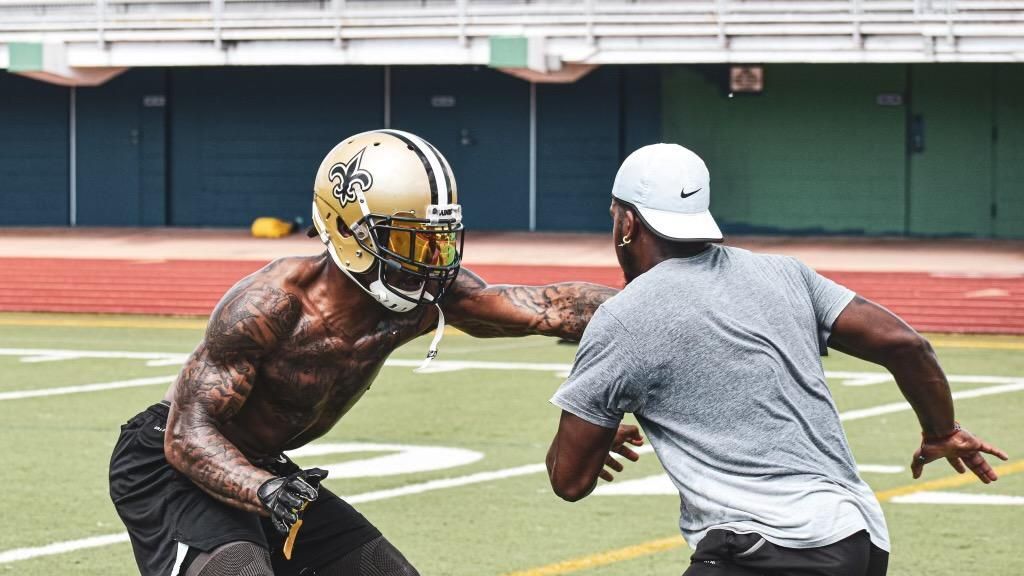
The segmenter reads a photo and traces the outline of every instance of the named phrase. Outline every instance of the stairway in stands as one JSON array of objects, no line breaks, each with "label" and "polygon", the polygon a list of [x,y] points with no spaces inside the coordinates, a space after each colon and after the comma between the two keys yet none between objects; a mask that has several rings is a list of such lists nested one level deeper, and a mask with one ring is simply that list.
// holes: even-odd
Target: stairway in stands
[{"label": "stairway in stands", "polygon": [[[242,277],[259,269],[264,263],[250,261],[140,260],[0,258],[0,311],[115,313],[206,316],[228,288]],[[922,332],[1024,334],[1024,276],[963,276],[917,273],[822,271],[824,275],[889,308]],[[622,274],[617,268],[534,266],[480,265],[471,268],[490,283],[538,284],[571,280],[584,280],[614,286],[622,286]]]}]

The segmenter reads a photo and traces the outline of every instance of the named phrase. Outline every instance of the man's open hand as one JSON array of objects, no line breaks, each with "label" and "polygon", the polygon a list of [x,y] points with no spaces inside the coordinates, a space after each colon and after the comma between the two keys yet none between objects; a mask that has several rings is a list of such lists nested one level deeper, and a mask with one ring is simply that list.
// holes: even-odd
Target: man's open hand
[{"label": "man's open hand", "polygon": [[615,452],[631,461],[637,461],[640,456],[625,444],[630,444],[634,446],[642,446],[644,442],[643,438],[638,428],[632,425],[620,425],[618,429],[605,462],[606,468],[599,473],[600,478],[610,482],[614,477],[608,468],[620,473],[623,469],[623,464],[611,455]]},{"label": "man's open hand", "polygon": [[1009,458],[1005,452],[983,441],[965,429],[959,429],[953,434],[945,438],[937,439],[924,439],[920,447],[914,454],[911,468],[914,480],[919,478],[925,464],[945,457],[952,467],[962,474],[969,468],[982,482],[987,484],[998,479],[998,475],[986,461],[982,453],[993,455],[1005,461]]},{"label": "man's open hand", "polygon": [[286,477],[275,477],[263,483],[257,493],[260,500],[270,517],[275,529],[283,535],[287,535],[292,527],[300,518],[306,506],[317,499],[320,482],[327,477],[327,471],[317,468],[295,472]]}]

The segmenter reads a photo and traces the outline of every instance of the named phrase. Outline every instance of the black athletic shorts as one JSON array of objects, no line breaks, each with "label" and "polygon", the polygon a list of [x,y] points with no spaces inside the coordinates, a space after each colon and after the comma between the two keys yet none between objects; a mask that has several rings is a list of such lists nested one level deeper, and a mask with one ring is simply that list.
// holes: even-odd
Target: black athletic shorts
[{"label": "black athletic shorts", "polygon": [[835,543],[823,547],[800,549],[788,548],[772,544],[756,533],[739,534],[726,530],[716,529],[708,532],[698,545],[691,558],[691,565],[682,576],[886,576],[888,561],[888,553],[872,544],[866,531],[861,531]]},{"label": "black athletic shorts", "polygon": [[[315,569],[339,558],[380,536],[380,532],[355,509],[325,488],[320,489],[318,499],[308,507],[303,516],[304,523],[296,541],[291,561],[284,560],[281,550],[284,540],[265,517],[231,507],[214,499],[169,465],[164,456],[164,434],[169,408],[168,404],[160,403],[150,407],[123,425],[110,462],[109,481],[110,494],[118,513],[128,530],[139,570],[143,576],[170,576],[189,548],[207,552],[231,541],[250,541],[270,550],[275,575],[301,574],[304,569]],[[274,461],[258,464],[276,475],[286,475],[300,469],[282,455]]]}]

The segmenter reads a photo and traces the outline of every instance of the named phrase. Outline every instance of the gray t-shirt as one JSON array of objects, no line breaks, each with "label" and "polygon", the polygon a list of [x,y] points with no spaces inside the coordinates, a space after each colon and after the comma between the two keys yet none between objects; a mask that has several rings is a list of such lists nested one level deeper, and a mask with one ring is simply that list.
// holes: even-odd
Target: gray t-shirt
[{"label": "gray t-shirt", "polygon": [[866,528],[874,545],[889,551],[888,533],[878,500],[858,474],[819,360],[833,324],[855,293],[821,276],[794,258],[756,254],[738,248],[714,246],[696,256],[665,261],[643,274],[599,308],[585,332],[569,378],[551,399],[555,405],[597,426],[615,428],[626,412],[634,413],[681,496],[680,531],[693,549],[710,529],[754,532],[783,547],[804,548],[826,546]]}]

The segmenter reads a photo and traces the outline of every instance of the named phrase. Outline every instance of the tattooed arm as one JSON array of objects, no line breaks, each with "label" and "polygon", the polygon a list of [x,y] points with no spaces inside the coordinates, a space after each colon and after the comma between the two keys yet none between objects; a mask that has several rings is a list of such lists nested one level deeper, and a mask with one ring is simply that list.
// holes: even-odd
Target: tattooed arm
[{"label": "tattooed arm", "polygon": [[473,336],[482,337],[501,337],[537,334],[555,336],[578,341],[591,317],[600,304],[615,294],[618,290],[595,284],[578,282],[560,283],[543,286],[489,285],[471,271],[463,268],[449,294],[443,302],[444,312],[452,324]]},{"label": "tattooed arm", "polygon": [[213,313],[204,340],[188,359],[175,387],[165,435],[165,455],[171,465],[216,499],[247,511],[264,512],[256,493],[259,486],[274,475],[252,465],[237,447],[222,434],[221,429],[243,406],[253,387],[259,362],[296,323],[301,314],[301,302],[296,296],[278,287],[241,283],[227,293]]}]

